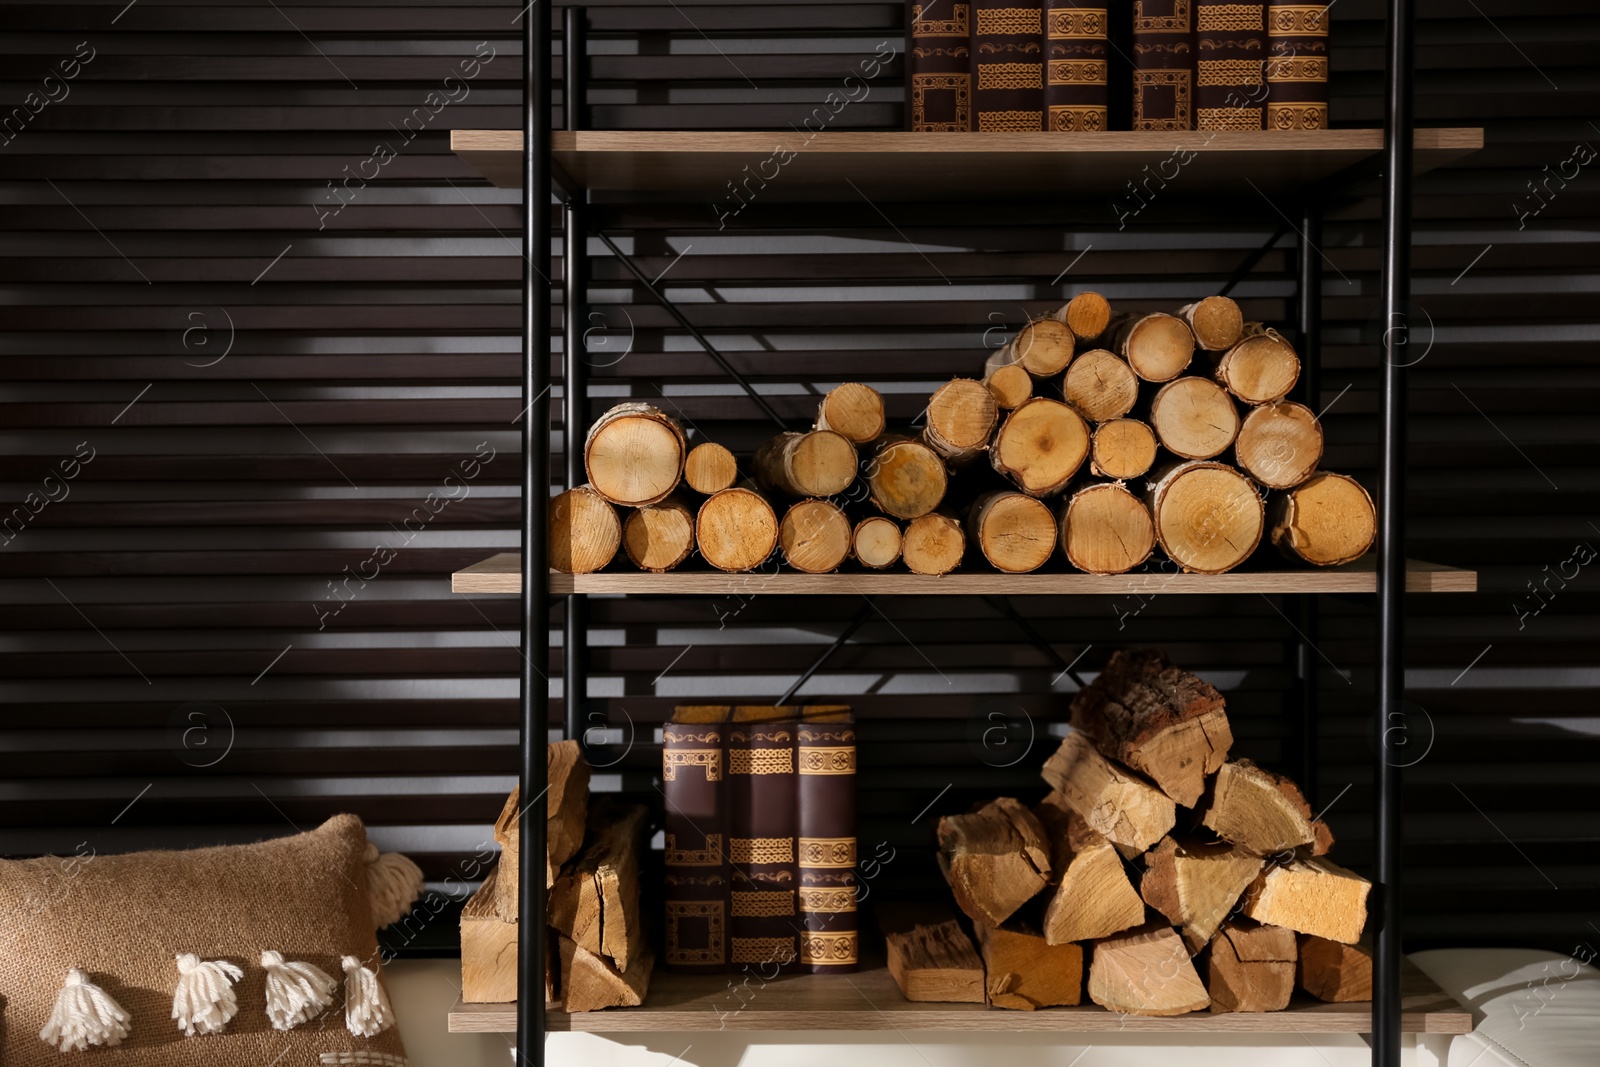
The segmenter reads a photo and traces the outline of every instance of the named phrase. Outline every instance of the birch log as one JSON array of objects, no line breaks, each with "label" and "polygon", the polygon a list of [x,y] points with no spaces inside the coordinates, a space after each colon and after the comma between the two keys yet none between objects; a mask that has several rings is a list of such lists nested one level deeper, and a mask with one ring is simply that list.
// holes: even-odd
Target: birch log
[{"label": "birch log", "polygon": [[913,519],[905,529],[901,547],[902,557],[913,574],[942,575],[950,572],[959,564],[965,551],[966,541],[960,523],[947,515],[935,512]]},{"label": "birch log", "polygon": [[585,471],[589,484],[611,503],[627,506],[641,506],[658,502],[670,494],[681,480],[687,449],[686,436],[677,421],[649,404],[633,402],[619,404],[602,415],[591,427],[584,444]]},{"label": "birch log", "polygon": [[777,543],[778,521],[770,504],[760,495],[750,490],[736,487],[714,494],[700,507],[695,524],[696,539],[702,555],[713,567],[730,572],[743,572],[758,566],[771,555]]},{"label": "birch log", "polygon": [[1061,491],[1081,466],[1087,454],[1089,443],[1088,427],[1077,413],[1064,403],[1036,396],[1007,415],[990,450],[991,462],[995,470],[1009,478],[1031,496],[1046,497]]},{"label": "birch log", "polygon": [[982,382],[957,377],[935,391],[928,404],[923,439],[926,445],[953,465],[964,465],[978,458],[988,446],[998,420],[999,407],[994,397]]},{"label": "birch log", "polygon": [[1019,364],[1034,378],[1047,378],[1059,373],[1071,362],[1075,347],[1075,336],[1066,323],[1050,318],[1032,320],[1022,327],[1012,341],[989,358],[988,367],[993,368],[1010,364]]},{"label": "birch log", "polygon": [[1182,463],[1159,473],[1146,497],[1154,518],[1157,541],[1170,558],[1185,571],[1218,575],[1233,569],[1250,556],[1260,543],[1264,522],[1264,507],[1251,482],[1230,466],[1210,461]]},{"label": "birch log", "polygon": [[1115,333],[1113,349],[1124,357],[1135,373],[1143,380],[1158,383],[1167,382],[1179,376],[1190,365],[1195,347],[1195,339],[1187,324],[1174,316],[1158,313],[1126,319]]},{"label": "birch log", "polygon": [[1048,507],[1035,498],[1013,491],[994,491],[981,496],[973,505],[969,514],[968,529],[985,558],[997,569],[1006,573],[1026,573],[1037,569],[1049,559],[1057,537],[1056,522]]},{"label": "birch log", "polygon": [[720,444],[707,441],[697,445],[690,451],[685,464],[684,479],[695,492],[708,496],[732,486],[738,478],[737,462],[731,452]]},{"label": "birch log", "polygon": [[1244,321],[1238,304],[1229,297],[1219,295],[1205,298],[1182,308],[1179,314],[1189,326],[1199,346],[1208,351],[1225,351],[1238,342],[1243,334]]},{"label": "birch log", "polygon": [[1064,375],[1063,386],[1065,400],[1087,420],[1098,423],[1123,416],[1132,409],[1138,398],[1138,379],[1126,362],[1112,352],[1102,349],[1095,349],[1078,354]]},{"label": "birch log", "polygon": [[621,539],[621,524],[613,505],[591,486],[585,485],[561,493],[551,501],[548,525],[549,565],[557,571],[570,574],[588,574],[603,568],[614,558]]},{"label": "birch log", "polygon": [[889,436],[880,440],[876,454],[867,466],[867,479],[872,501],[882,512],[899,519],[915,519],[931,512],[943,501],[948,481],[947,469],[939,456],[921,442],[902,436]]},{"label": "birch log", "polygon": [[767,488],[794,497],[826,497],[842,492],[854,479],[857,468],[857,453],[851,440],[832,430],[816,430],[806,433],[788,432],[774,436],[757,449],[753,461],[758,483]]},{"label": "birch log", "polygon": [[1087,486],[1072,494],[1062,512],[1060,527],[1060,541],[1063,552],[1074,567],[1091,574],[1122,574],[1144,562],[1151,555],[1155,542],[1153,522],[1147,505],[1119,483],[1101,483]]},{"label": "birch log", "polygon": [[852,529],[842,510],[835,503],[820,499],[808,499],[798,502],[788,509],[780,523],[779,542],[788,563],[796,569],[806,573],[828,573],[836,570],[850,552]]},{"label": "birch log", "polygon": [[[1261,329],[1260,333],[1250,333],[1226,351],[1216,366],[1215,377],[1230,393],[1249,404],[1266,403],[1281,399],[1291,391],[1298,380],[1300,363],[1294,348],[1275,330]],[[1251,324],[1259,330],[1259,324]]]},{"label": "birch log", "polygon": [[1092,342],[1105,333],[1112,320],[1112,311],[1109,301],[1100,294],[1090,290],[1078,294],[1054,313],[1053,318],[1065,322],[1080,342]]},{"label": "birch log", "polygon": [[676,497],[670,497],[660,503],[639,508],[631,512],[624,524],[623,543],[628,558],[640,569],[656,573],[670,571],[684,561],[694,548],[694,519],[688,507]]},{"label": "birch log", "polygon": [[857,445],[869,444],[881,436],[885,428],[885,407],[883,398],[877,390],[863,383],[843,383],[827,393],[820,404],[815,426],[819,430],[832,430],[841,434]]},{"label": "birch log", "polygon": [[1345,475],[1321,472],[1279,496],[1273,503],[1271,543],[1287,555],[1318,566],[1331,566],[1350,562],[1364,555],[1375,538],[1376,516],[1372,498],[1358,481]]},{"label": "birch log", "polygon": [[1157,453],[1157,441],[1154,432],[1147,423],[1134,418],[1118,418],[1101,424],[1094,430],[1091,448],[1091,473],[1098,476],[1124,480],[1139,477],[1148,472],[1154,463]]},{"label": "birch log", "polygon": [[1001,409],[1011,410],[1019,406],[1032,396],[1033,382],[1032,376],[1018,364],[1008,364],[986,369],[984,383]]},{"label": "birch log", "polygon": [[1152,400],[1149,415],[1151,425],[1162,445],[1174,454],[1187,459],[1204,460],[1218,456],[1234,443],[1240,428],[1240,419],[1233,400],[1219,385],[1205,378],[1189,376],[1176,379],[1161,388]]},{"label": "birch log", "polygon": [[1235,457],[1240,467],[1261,485],[1274,489],[1289,489],[1302,483],[1313,474],[1322,457],[1324,440],[1320,421],[1309,408],[1290,400],[1256,406],[1244,419],[1235,442]]},{"label": "birch log", "polygon": [[900,558],[903,534],[898,522],[884,516],[870,516],[856,525],[853,532],[852,545],[853,555],[863,566],[874,569],[883,569],[889,567]]}]

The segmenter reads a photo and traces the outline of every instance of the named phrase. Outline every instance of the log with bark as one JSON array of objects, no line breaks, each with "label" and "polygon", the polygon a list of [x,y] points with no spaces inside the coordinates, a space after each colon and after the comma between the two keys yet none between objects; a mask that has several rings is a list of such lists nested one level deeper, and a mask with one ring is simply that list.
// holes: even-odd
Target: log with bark
[{"label": "log with bark", "polygon": [[1030,398],[1033,390],[1033,378],[1019,364],[1005,364],[986,369],[984,383],[1000,408],[1006,410],[1014,409]]},{"label": "log with bark", "polygon": [[1138,398],[1139,386],[1138,378],[1122,358],[1105,349],[1093,349],[1076,356],[1063,378],[1063,391],[1066,402],[1088,420],[1097,423],[1120,417],[1132,410]]},{"label": "log with bark", "polygon": [[729,572],[739,572],[751,570],[770,557],[777,543],[778,521],[772,506],[759,493],[737,487],[720,491],[707,499],[696,514],[695,538],[701,554],[712,567]]},{"label": "log with bark", "polygon": [[587,817],[588,831],[585,848],[562,867],[549,894],[547,917],[549,924],[589,953],[608,958],[619,970],[628,968],[646,949],[640,906],[641,857],[647,849],[648,809],[641,805],[623,803],[613,797],[604,797],[591,806]]},{"label": "log with bark", "polygon": [[829,573],[837,569],[848,556],[851,548],[852,529],[842,510],[829,500],[807,499],[798,502],[788,509],[780,522],[779,543],[787,562],[797,570],[814,574]]},{"label": "log with bark", "polygon": [[1271,855],[1298,848],[1309,848],[1314,856],[1326,853],[1332,844],[1332,833],[1322,821],[1313,819],[1311,810],[1299,788],[1289,779],[1266,770],[1246,759],[1226,762],[1218,769],[1205,803],[1200,810],[1202,824],[1224,839],[1263,855]]},{"label": "log with bark", "polygon": [[615,507],[591,486],[585,485],[563,492],[551,500],[548,521],[549,565],[559,572],[571,574],[588,574],[604,568],[615,556],[622,537],[622,528]]},{"label": "log with bark", "polygon": [[1199,347],[1208,351],[1225,351],[1238,342],[1244,331],[1244,321],[1238,304],[1229,297],[1219,295],[1207,297],[1180,309],[1179,315],[1188,324]]},{"label": "log with bark", "polygon": [[1170,1016],[1206,1009],[1211,1001],[1193,966],[1188,950],[1175,931],[1163,923],[1152,923],[1139,928],[1094,942],[1087,990],[1091,1000],[1111,1011],[1143,1016]]},{"label": "log with bark", "polygon": [[838,432],[857,445],[869,444],[881,436],[885,428],[885,406],[883,398],[876,389],[861,383],[848,382],[840,385],[829,391],[820,403],[814,429]]},{"label": "log with bark", "polygon": [[983,1003],[985,999],[984,963],[949,907],[941,901],[901,901],[878,908],[879,922],[885,938],[888,969],[906,1000],[916,1002]]},{"label": "log with bark", "polygon": [[766,489],[793,497],[826,497],[842,492],[856,477],[858,458],[854,444],[843,435],[831,430],[815,430],[806,433],[786,432],[769,439],[756,450],[752,460],[757,482]]},{"label": "log with bark", "polygon": [[1208,987],[1212,1012],[1260,1012],[1281,1010],[1287,1006],[1294,990],[1297,952],[1294,932],[1281,927],[1262,925],[1243,920],[1235,920],[1224,924],[1212,943],[1208,967]]},{"label": "log with bark", "polygon": [[1122,574],[1144,562],[1150,555],[1155,544],[1153,523],[1147,505],[1119,483],[1100,483],[1087,486],[1072,494],[1062,510],[1060,526],[1060,544],[1067,558],[1077,569],[1096,574]]},{"label": "log with bark", "polygon": [[1057,320],[1064,322],[1071,330],[1078,342],[1093,342],[1106,332],[1112,321],[1112,309],[1108,300],[1100,294],[1092,291],[1086,291],[1076,295],[1051,316]]},{"label": "log with bark", "polygon": [[[557,870],[580,848],[585,833],[590,767],[582,757],[577,740],[566,740],[547,745],[546,838],[547,847],[545,889],[552,887]],[[516,922],[519,885],[520,818],[520,787],[514,787],[495,822],[494,835],[501,848],[502,876],[498,905],[501,917]]]},{"label": "log with bark", "polygon": [[884,516],[869,516],[855,526],[852,537],[852,554],[863,566],[873,569],[886,569],[901,558],[903,533],[898,523]]},{"label": "log with bark", "polygon": [[1157,442],[1154,432],[1147,423],[1134,418],[1119,418],[1097,425],[1092,438],[1090,470],[1094,475],[1122,480],[1136,478],[1147,473],[1154,463],[1157,453]]},{"label": "log with bark", "polygon": [[1089,432],[1084,420],[1068,404],[1036,396],[1018,407],[1007,416],[996,435],[990,454],[993,468],[1031,496],[1048,497],[1061,491],[1080,468],[1088,452]]},{"label": "log with bark", "polygon": [[590,429],[584,444],[584,462],[588,484],[614,504],[636,507],[656,503],[670,494],[680,482],[688,449],[686,438],[678,421],[648,403],[630,402],[617,405],[599,417]]},{"label": "log with bark", "polygon": [[940,866],[962,911],[975,921],[999,926],[1044,887],[1049,873],[1049,849],[1041,826],[1030,810],[1013,798],[999,798],[968,814],[940,817],[937,829]]},{"label": "log with bark", "polygon": [[1208,379],[1189,376],[1176,379],[1161,388],[1150,403],[1149,420],[1161,444],[1176,455],[1188,459],[1203,460],[1218,456],[1232,446],[1239,432],[1240,420],[1234,401],[1221,387]]},{"label": "log with bark", "polygon": [[1302,483],[1314,473],[1323,453],[1323,432],[1319,420],[1309,408],[1290,400],[1257,406],[1244,418],[1235,442],[1235,457],[1239,466],[1261,485],[1274,489],[1289,489]]},{"label": "log with bark", "polygon": [[1226,573],[1246,560],[1259,544],[1264,524],[1264,507],[1252,483],[1231,466],[1213,461],[1190,461],[1158,471],[1146,496],[1154,518],[1157,541],[1167,555],[1185,571],[1210,574]]},{"label": "log with bark", "polygon": [[999,417],[999,407],[994,397],[982,382],[958,377],[946,383],[933,393],[928,404],[922,442],[952,465],[960,466],[974,461],[987,449]]},{"label": "log with bark", "polygon": [[981,495],[971,507],[967,528],[983,556],[997,569],[1006,573],[1026,573],[1035,570],[1048,560],[1054,548],[1058,533],[1056,522],[1047,506],[1031,496],[1016,491],[998,490]]},{"label": "log with bark", "polygon": [[1136,375],[1145,381],[1163,383],[1178,377],[1191,363],[1195,348],[1195,339],[1187,324],[1181,319],[1161,313],[1123,319],[1115,331],[1112,349],[1124,357]]},{"label": "log with bark", "polygon": [[1158,789],[1109,762],[1096,749],[1091,737],[1074,728],[1042,767],[1041,775],[1062,796],[1062,800],[1093,829],[1120,847],[1145,852],[1172,829],[1177,819],[1173,801]]},{"label": "log with bark", "polygon": [[623,528],[623,545],[629,559],[642,570],[659,573],[672,570],[684,561],[694,549],[694,518],[688,507],[678,497],[674,496],[655,504],[636,509],[629,514]]},{"label": "log with bark", "polygon": [[1245,894],[1243,914],[1264,924],[1279,926],[1346,944],[1359,942],[1366,920],[1366,901],[1371,885],[1367,880],[1323,857],[1301,857],[1282,863],[1269,863]]},{"label": "log with bark", "polygon": [[1052,318],[1044,318],[1031,321],[1022,327],[1011,342],[990,356],[986,364],[986,370],[1010,364],[1019,364],[1034,378],[1048,378],[1063,371],[1072,359],[1076,343],[1074,333],[1065,323]]},{"label": "log with bark", "polygon": [[1301,934],[1299,938],[1298,983],[1309,994],[1326,1002],[1363,1002],[1372,1000],[1372,957],[1370,948],[1363,944],[1347,944],[1312,935]]},{"label": "log with bark", "polygon": [[1051,943],[1030,924],[1014,919],[1004,925],[994,926],[981,922],[974,923],[985,966],[987,1002],[993,1007],[1021,1010],[1080,1004],[1083,985],[1083,948],[1077,943]]},{"label": "log with bark", "polygon": [[708,496],[732,486],[738,478],[737,463],[732,453],[723,446],[714,442],[704,441],[694,447],[689,453],[685,463],[684,479],[695,492]]},{"label": "log with bark", "polygon": [[1041,924],[1046,941],[1052,945],[1102,938],[1145,922],[1145,905],[1129,876],[1127,863],[1108,838],[1090,829],[1080,816],[1071,810],[1059,793],[1052,793],[1033,809],[1051,844],[1051,881],[1055,884]]},{"label": "log with bark", "polygon": [[1319,566],[1330,566],[1351,562],[1365,554],[1373,543],[1376,529],[1376,513],[1371,497],[1360,483],[1346,475],[1320,472],[1279,496],[1273,503],[1270,540],[1272,544],[1287,556]]},{"label": "log with bark", "polygon": [[1233,395],[1248,404],[1262,404],[1282,399],[1292,390],[1298,379],[1301,364],[1294,349],[1278,332],[1253,323],[1246,330],[1246,336],[1228,349],[1219,360],[1214,372],[1217,380]]},{"label": "log with bark", "polygon": [[1193,841],[1180,844],[1169,836],[1146,855],[1146,869],[1139,888],[1143,900],[1179,929],[1191,952],[1197,952],[1211,940],[1266,863],[1262,857],[1236,845]]},{"label": "log with bark", "polygon": [[901,552],[904,562],[913,573],[938,576],[948,573],[958,566],[966,549],[966,538],[958,520],[945,514],[936,512],[913,519],[907,526],[902,537]]},{"label": "log with bark", "polygon": [[947,469],[939,456],[921,442],[903,436],[891,435],[880,440],[875,456],[867,465],[867,481],[873,504],[886,514],[899,519],[914,519],[932,512],[943,500],[948,484]]}]

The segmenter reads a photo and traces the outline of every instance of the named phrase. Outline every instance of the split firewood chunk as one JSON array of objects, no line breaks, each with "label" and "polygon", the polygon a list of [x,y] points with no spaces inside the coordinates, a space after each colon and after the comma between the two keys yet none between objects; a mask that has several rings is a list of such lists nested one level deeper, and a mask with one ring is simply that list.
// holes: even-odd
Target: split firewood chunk
[{"label": "split firewood chunk", "polygon": [[1266,860],[1243,848],[1225,843],[1179,843],[1168,837],[1146,856],[1147,866],[1139,888],[1143,901],[1163,914],[1173,925],[1181,928],[1182,937],[1192,951],[1197,952],[1213,937],[1262,868]]},{"label": "split firewood chunk", "polygon": [[561,966],[561,997],[563,1009],[568,1012],[583,1012],[615,1007],[636,1007],[642,1004],[647,991],[654,954],[646,949],[625,970],[619,970],[600,956],[591,953],[563,935],[557,934]]},{"label": "split firewood chunk", "polygon": [[588,952],[607,957],[619,968],[627,968],[645,948],[639,903],[640,857],[649,814],[643,805],[623,804],[609,797],[590,808],[588,844],[578,856],[564,866],[549,894],[548,923]]},{"label": "split firewood chunk", "polygon": [[1327,1002],[1363,1002],[1372,1000],[1372,956],[1369,948],[1362,944],[1345,944],[1322,937],[1302,934],[1299,939],[1298,981],[1301,988],[1314,997]]},{"label": "split firewood chunk", "polygon": [[1051,944],[1038,930],[1014,921],[998,928],[981,923],[975,924],[983,955],[986,977],[987,1000],[994,1007],[1022,1010],[1075,1005],[1081,1003],[1083,984],[1083,948],[1077,943]]},{"label": "split firewood chunk", "polygon": [[1246,916],[1264,924],[1280,926],[1345,944],[1354,944],[1359,940],[1366,921],[1366,900],[1372,884],[1358,875],[1323,858],[1308,857],[1283,864],[1269,864],[1246,892],[1243,911]]},{"label": "split firewood chunk", "polygon": [[1040,823],[1029,810],[1014,798],[997,798],[970,814],[941,817],[937,830],[941,867],[960,907],[972,920],[998,926],[1045,886],[1049,869],[1049,850]]},{"label": "split firewood chunk", "polygon": [[1246,921],[1231,921],[1223,925],[1212,944],[1208,973],[1212,1013],[1279,1011],[1287,1006],[1294,990],[1297,949],[1294,931],[1280,927],[1266,926]]},{"label": "split firewood chunk", "polygon": [[1108,762],[1096,749],[1086,733],[1073,729],[1044,764],[1042,775],[1089,827],[1119,845],[1142,853],[1172,829],[1176,821],[1176,808],[1171,798],[1146,782]]},{"label": "split firewood chunk", "polygon": [[[504,873],[505,865],[503,860],[498,870],[491,870],[479,889],[463,907],[460,918],[460,929],[463,1000],[474,1003],[505,1003],[517,1000],[518,923],[501,917],[497,903],[497,881],[504,885],[500,875]],[[547,1000],[550,991],[547,974]],[[515,900],[511,909],[515,913]]]},{"label": "split firewood chunk", "polygon": [[1208,1008],[1210,997],[1195,970],[1185,944],[1171,927],[1160,921],[1094,942],[1088,985],[1089,997],[1107,1010],[1142,1016],[1172,1016]]},{"label": "split firewood chunk", "polygon": [[1262,769],[1249,760],[1242,759],[1223,764],[1217,772],[1210,794],[1201,810],[1203,824],[1224,839],[1263,855],[1309,846],[1313,855],[1325,854],[1332,842],[1331,831],[1319,821],[1313,823],[1311,810],[1297,786],[1287,778]]},{"label": "split firewood chunk", "polygon": [[[582,758],[577,741],[567,740],[547,745],[547,823],[546,890],[553,885],[557,870],[581,847],[585,831],[590,767]],[[516,921],[519,888],[520,800],[519,787],[514,787],[495,823],[494,835],[501,848],[499,891],[496,895],[497,912],[508,921]]]},{"label": "split firewood chunk", "polygon": [[1059,793],[1052,793],[1034,809],[1050,840],[1053,891],[1044,916],[1042,932],[1048,944],[1055,945],[1102,938],[1145,922],[1145,905],[1130,879],[1126,862],[1106,838],[1092,830],[1064,803]]},{"label": "split firewood chunk", "polygon": [[900,902],[879,909],[880,923],[885,937],[888,969],[906,1000],[918,1002],[983,1003],[985,999],[983,962],[950,908],[942,902]]}]

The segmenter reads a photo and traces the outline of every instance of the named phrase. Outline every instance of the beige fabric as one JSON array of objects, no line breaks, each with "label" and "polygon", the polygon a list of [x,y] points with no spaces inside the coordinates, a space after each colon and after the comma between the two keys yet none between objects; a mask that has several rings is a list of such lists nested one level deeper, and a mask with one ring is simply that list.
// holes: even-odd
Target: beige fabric
[{"label": "beige fabric", "polygon": [[[378,953],[363,861],[366,834],[358,817],[341,814],[308,833],[248,845],[170,852],[72,856],[0,862],[0,1062],[9,1067],[267,1067],[310,1067],[324,1063],[323,1054],[377,1053],[368,1062],[394,1062],[405,1054],[396,1029],[371,1038],[354,1037],[346,1028],[342,991],[322,1015],[290,1031],[273,1031],[266,1014],[262,950],[280,951],[286,960],[308,962],[331,974],[339,974],[341,956],[352,955],[377,970]],[[81,968],[132,1015],[132,1032],[119,1046],[62,1054],[38,1038],[70,967]],[[240,1011],[221,1033],[184,1037],[171,1015],[178,974],[176,955],[189,952],[238,965],[245,975],[236,986]],[[329,1062],[363,1062],[352,1055]]]}]

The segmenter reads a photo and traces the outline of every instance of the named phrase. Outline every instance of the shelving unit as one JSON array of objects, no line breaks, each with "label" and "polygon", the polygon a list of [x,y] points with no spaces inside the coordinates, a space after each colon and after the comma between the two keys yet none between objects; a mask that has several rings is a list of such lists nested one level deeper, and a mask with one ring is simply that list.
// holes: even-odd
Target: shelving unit
[{"label": "shelving unit", "polygon": [[[1389,0],[1387,93],[1384,128],[1276,133],[927,134],[888,132],[603,132],[584,130],[586,15],[582,7],[565,10],[565,131],[550,132],[550,20],[525,18],[524,128],[520,131],[454,131],[452,148],[496,185],[524,188],[523,554],[503,553],[455,574],[452,588],[461,593],[517,593],[521,599],[521,790],[536,799],[525,814],[521,854],[519,988],[542,987],[546,937],[539,857],[544,854],[548,643],[545,637],[551,596],[567,596],[566,680],[569,737],[584,720],[586,594],[984,595],[1253,594],[1314,594],[1375,594],[1380,625],[1375,724],[1376,872],[1371,923],[1376,936],[1372,1004],[1334,1005],[1297,1001],[1284,1013],[1133,1018],[1090,1006],[1025,1013],[904,1002],[881,963],[849,976],[798,976],[773,983],[782,996],[756,997],[739,1012],[718,1010],[727,976],[655,975],[644,1007],[568,1015],[528,996],[513,1005],[458,1005],[448,1019],[452,1032],[517,1031],[517,1062],[540,1066],[547,1031],[894,1029],[1121,1031],[1174,1033],[1369,1032],[1377,1067],[1399,1067],[1402,1032],[1464,1033],[1472,1015],[1402,961],[1395,900],[1399,882],[1399,760],[1390,760],[1383,726],[1402,714],[1402,593],[1473,591],[1475,573],[1403,559],[1404,358],[1409,264],[1411,177],[1482,147],[1481,129],[1413,130],[1411,111],[1411,0]],[[705,571],[555,575],[540,566],[521,574],[521,558],[544,559],[549,459],[549,202],[556,187],[565,203],[565,410],[569,441],[586,422],[582,328],[587,269],[586,197],[590,191],[721,198],[723,185],[783,147],[793,153],[763,191],[764,198],[797,201],[856,198],[943,201],[993,197],[996,165],[1004,161],[1006,197],[1114,197],[1146,168],[1172,158],[1179,176],[1167,176],[1173,198],[1253,187],[1281,214],[1276,196],[1298,211],[1298,329],[1306,395],[1316,397],[1321,314],[1320,204],[1328,190],[1381,175],[1384,183],[1383,342],[1379,527],[1375,561],[1329,570],[1240,571],[1218,576],[957,573],[936,579],[907,574],[727,574]],[[723,357],[636,271],[639,280],[720,363]],[[1315,613],[1299,625],[1301,664],[1311,662]],[[567,448],[567,484],[583,481],[580,449]],[[1315,723],[1315,686],[1300,687],[1301,716]]]}]

